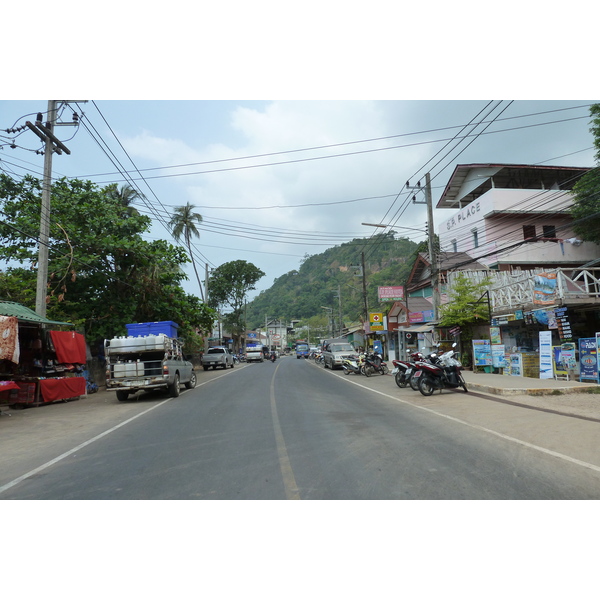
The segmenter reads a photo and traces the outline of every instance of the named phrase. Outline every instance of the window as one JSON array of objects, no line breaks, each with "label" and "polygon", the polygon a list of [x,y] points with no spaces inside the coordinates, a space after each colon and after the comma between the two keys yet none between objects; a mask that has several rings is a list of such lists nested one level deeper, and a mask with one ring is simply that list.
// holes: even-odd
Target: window
[{"label": "window", "polygon": [[543,238],[556,238],[556,227],[552,225],[544,225],[543,228]]},{"label": "window", "polygon": [[532,239],[536,237],[536,229],[535,225],[523,225],[523,235],[525,240]]},{"label": "window", "polygon": [[473,237],[473,246],[474,248],[478,248],[479,246],[478,234],[477,229],[473,229],[472,231]]}]

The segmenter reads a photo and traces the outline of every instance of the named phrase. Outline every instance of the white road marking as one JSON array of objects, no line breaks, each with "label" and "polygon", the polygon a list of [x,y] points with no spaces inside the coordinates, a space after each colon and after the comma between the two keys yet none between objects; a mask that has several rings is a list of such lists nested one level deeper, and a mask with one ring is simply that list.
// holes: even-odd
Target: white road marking
[{"label": "white road marking", "polygon": [[[27,479],[72,455],[81,449],[89,445],[124,426],[155,409],[175,399],[176,398],[169,398],[161,402],[109,429],[82,443],[53,459],[15,479],[0,487],[0,494]],[[224,376],[226,373],[196,385],[194,389],[198,388]],[[192,390],[184,390],[182,394],[186,392]]]},{"label": "white road marking", "polygon": [[589,463],[530,443],[481,426],[469,423],[461,419],[444,414],[432,409],[414,404],[378,390],[372,389],[355,381],[351,381],[348,377],[333,373],[331,374],[349,383],[404,404],[415,408],[461,424],[480,431],[494,435],[505,440],[519,444],[523,446],[555,457],[600,473],[600,466]]}]

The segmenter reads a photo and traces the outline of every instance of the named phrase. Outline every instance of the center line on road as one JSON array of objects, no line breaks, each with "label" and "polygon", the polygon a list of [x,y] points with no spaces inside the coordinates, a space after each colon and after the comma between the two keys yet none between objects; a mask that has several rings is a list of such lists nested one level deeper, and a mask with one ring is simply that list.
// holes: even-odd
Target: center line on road
[{"label": "center line on road", "polygon": [[278,417],[276,404],[274,387],[275,375],[281,363],[279,363],[273,374],[270,386],[270,399],[273,424],[280,468],[282,475],[285,492],[288,500],[299,500],[301,499],[290,462],[285,443]]}]

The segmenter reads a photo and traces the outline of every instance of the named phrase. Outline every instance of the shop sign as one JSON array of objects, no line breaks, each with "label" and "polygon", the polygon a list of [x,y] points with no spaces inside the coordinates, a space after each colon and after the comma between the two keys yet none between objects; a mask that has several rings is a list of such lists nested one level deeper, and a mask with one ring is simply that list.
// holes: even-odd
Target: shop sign
[{"label": "shop sign", "polygon": [[427,322],[433,320],[433,310],[428,310],[420,312],[409,312],[409,323],[422,323]]},{"label": "shop sign", "polygon": [[380,301],[400,301],[404,299],[404,286],[378,286],[378,297]]},{"label": "shop sign", "polygon": [[380,331],[384,329],[383,317],[383,313],[369,313],[370,326],[371,331]]},{"label": "shop sign", "polygon": [[566,307],[554,308],[554,314],[556,321],[557,326],[560,339],[564,341],[568,341],[572,340],[572,332],[570,324]]}]

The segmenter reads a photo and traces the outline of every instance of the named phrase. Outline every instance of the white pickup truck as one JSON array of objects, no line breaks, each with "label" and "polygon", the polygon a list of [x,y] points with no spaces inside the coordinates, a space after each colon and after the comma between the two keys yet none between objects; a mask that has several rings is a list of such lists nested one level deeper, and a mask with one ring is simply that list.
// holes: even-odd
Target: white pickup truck
[{"label": "white pickup truck", "polygon": [[246,346],[246,362],[250,362],[254,361],[263,362],[264,358],[263,352],[261,346]]},{"label": "white pickup truck", "polygon": [[161,334],[157,335],[117,337],[104,342],[106,361],[106,388],[115,390],[118,401],[126,401],[129,395],[141,390],[166,389],[173,398],[179,396],[181,383],[190,389],[195,387],[197,379],[192,363],[184,358],[182,350],[183,346],[179,339]]},{"label": "white pickup truck", "polygon": [[211,366],[214,370],[218,367],[225,369],[229,367],[234,368],[234,361],[233,356],[229,349],[224,347],[213,347],[208,349],[206,353],[202,357],[202,367],[206,372]]}]

